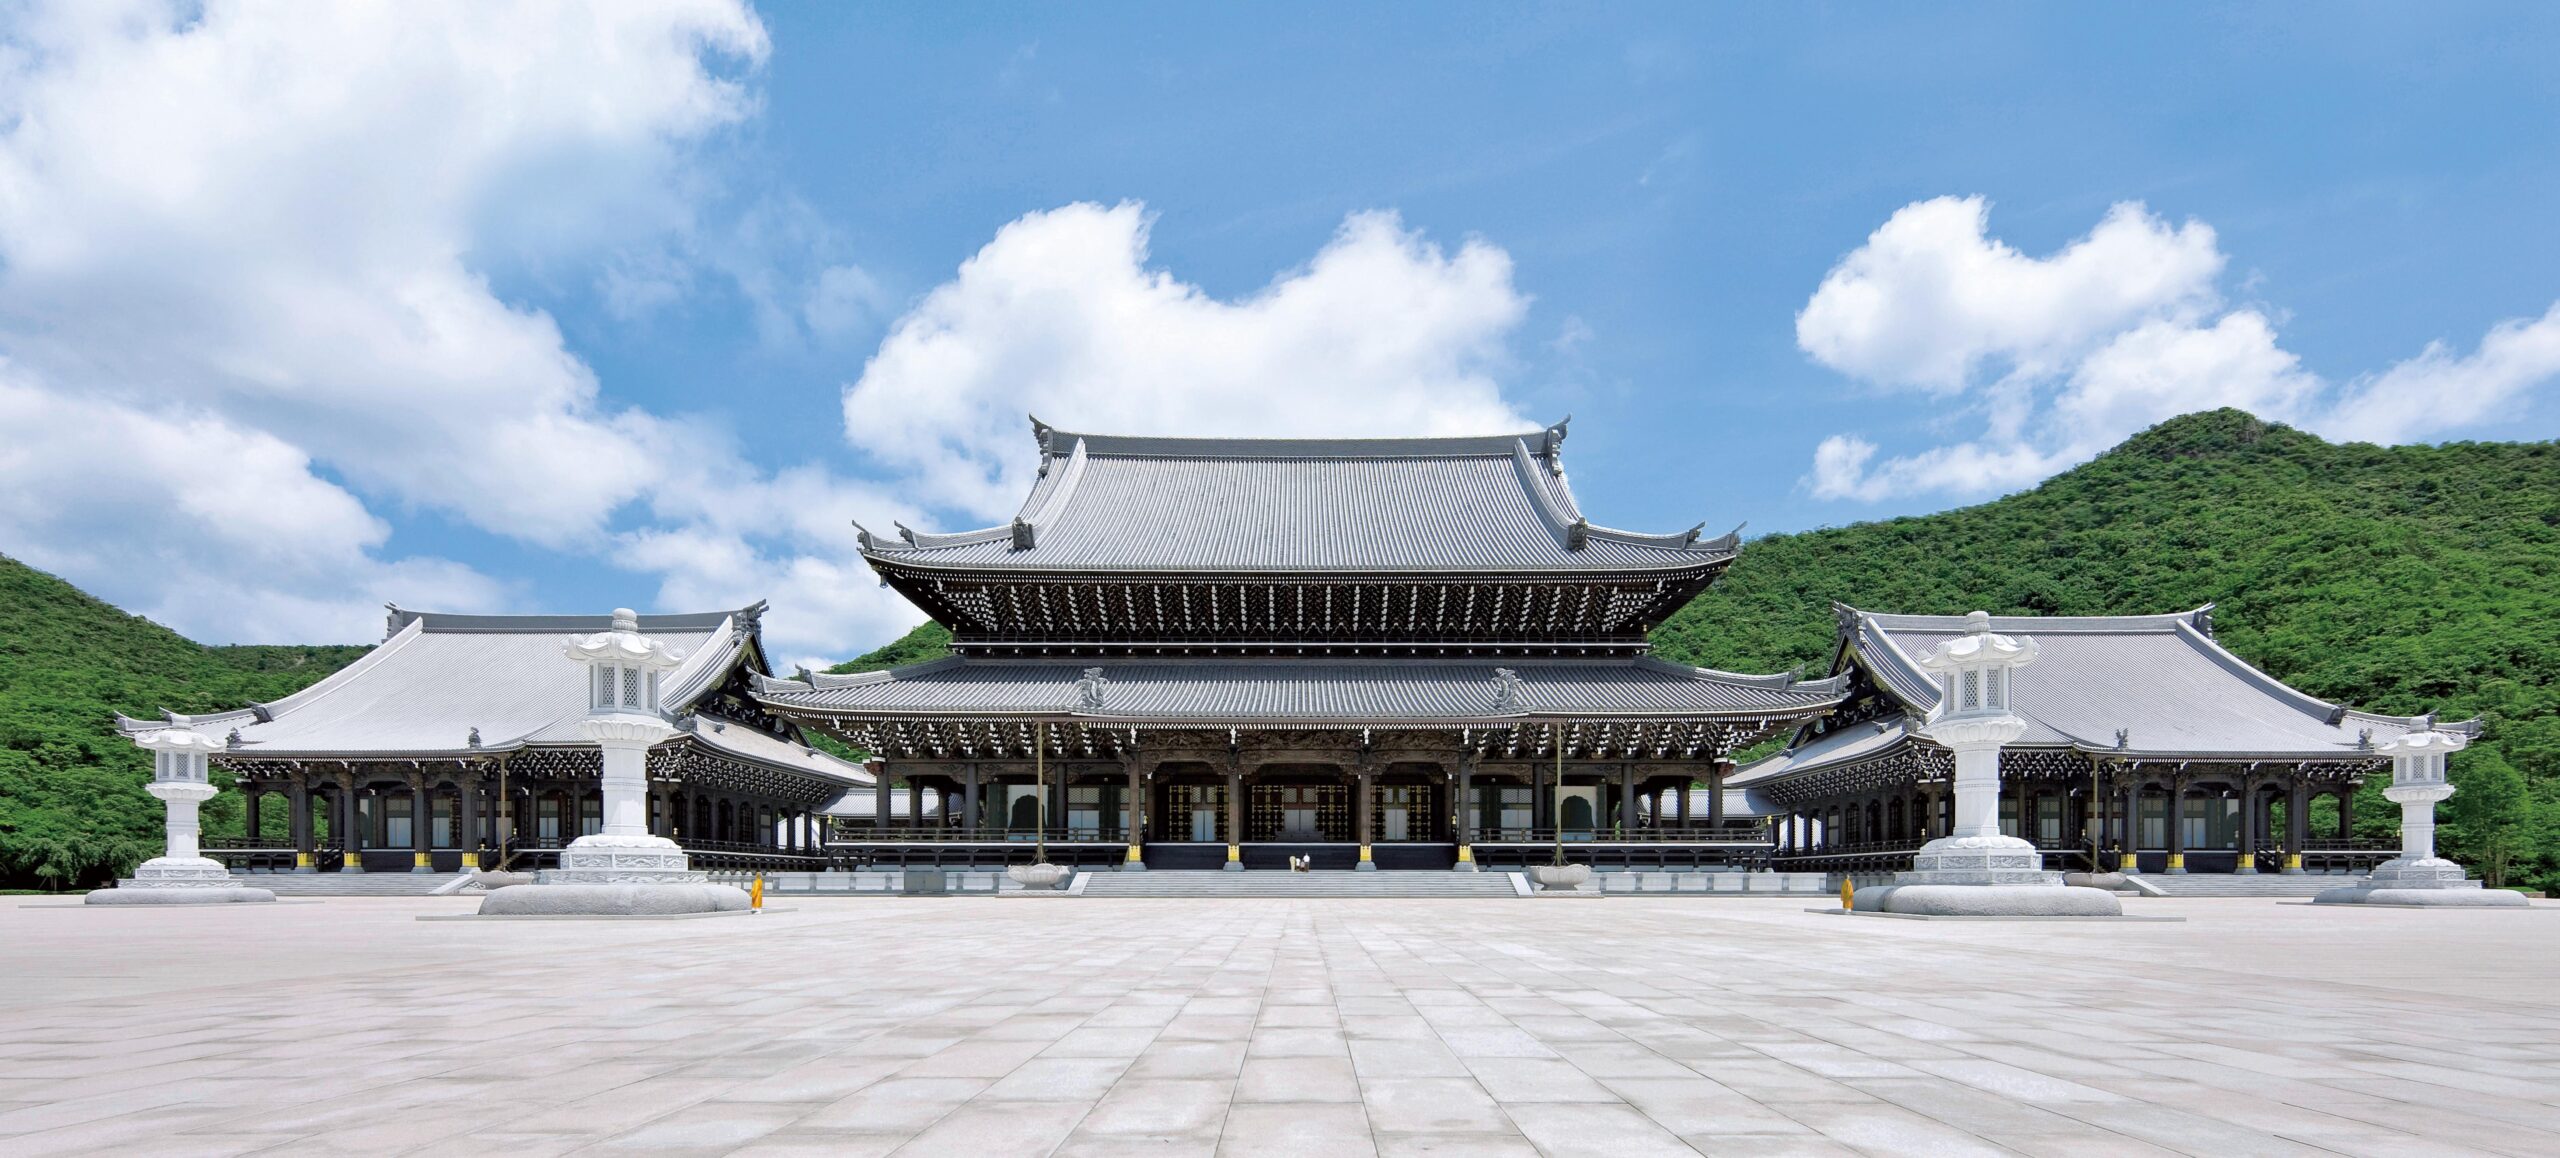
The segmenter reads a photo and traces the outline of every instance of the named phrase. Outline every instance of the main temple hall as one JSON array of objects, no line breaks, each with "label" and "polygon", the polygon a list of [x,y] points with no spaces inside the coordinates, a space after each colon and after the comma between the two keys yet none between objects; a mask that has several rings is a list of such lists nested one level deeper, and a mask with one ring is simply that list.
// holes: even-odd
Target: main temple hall
[{"label": "main temple hall", "polygon": [[[2393,856],[2394,846],[2353,834],[2355,789],[2389,768],[2388,746],[2438,725],[2331,704],[2288,687],[2215,641],[2210,608],[2099,618],[1926,616],[1840,606],[1834,659],[1822,676],[1704,670],[1651,655],[1648,633],[1719,578],[1745,548],[1736,533],[1638,533],[1596,524],[1578,504],[1563,465],[1566,424],[1514,435],[1374,439],[1236,439],[1080,434],[1033,422],[1036,481],[1007,523],[954,533],[861,531],[860,552],[879,578],[951,631],[950,656],[893,670],[780,678],[763,651],[761,608],[635,617],[629,631],[683,658],[642,685],[599,692],[564,647],[615,625],[602,616],[461,616],[393,609],[382,645],[297,696],[216,715],[124,722],[136,737],[192,729],[246,792],[251,836],[204,849],[236,870],[364,872],[558,868],[563,849],[608,825],[599,751],[576,722],[607,704],[672,722],[648,752],[645,827],[714,871],[947,869],[1480,871],[1573,863],[1601,873],[1783,873],[1866,878],[1901,870],[1955,822],[1951,752],[1927,727],[1970,695],[1920,661],[1971,630],[2031,637],[2044,657],[1998,691],[2024,730],[2000,755],[1999,827],[2065,870],[2156,874],[2358,872]],[[291,819],[281,840],[259,814],[280,805]]]}]

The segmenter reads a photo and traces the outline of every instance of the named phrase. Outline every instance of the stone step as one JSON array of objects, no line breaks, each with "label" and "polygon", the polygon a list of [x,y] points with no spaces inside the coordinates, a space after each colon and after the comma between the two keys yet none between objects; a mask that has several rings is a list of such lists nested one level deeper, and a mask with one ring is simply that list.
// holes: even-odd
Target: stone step
[{"label": "stone step", "polygon": [[2264,873],[2253,875],[2223,874],[2185,874],[2145,873],[2141,878],[2172,897],[2208,898],[2213,897],[2310,897],[2329,889],[2353,886],[2365,879],[2362,874],[2313,874],[2291,875]]},{"label": "stone step", "polygon": [[279,896],[423,896],[459,878],[457,873],[434,873],[422,874],[387,872],[347,873],[324,872],[311,874],[273,873],[233,873],[234,879],[243,886],[270,890]]},{"label": "stone step", "polygon": [[1518,895],[1508,874],[1495,872],[1470,873],[1321,871],[1305,873],[1161,870],[1137,873],[1125,872],[1089,873],[1081,894],[1090,897],[1510,897]]}]

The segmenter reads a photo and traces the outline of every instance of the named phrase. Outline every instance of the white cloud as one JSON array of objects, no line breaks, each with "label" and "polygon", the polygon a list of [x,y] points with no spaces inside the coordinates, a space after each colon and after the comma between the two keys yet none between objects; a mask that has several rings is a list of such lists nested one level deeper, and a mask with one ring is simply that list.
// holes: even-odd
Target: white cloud
[{"label": "white cloud", "polygon": [[[430,511],[544,548],[604,556],[625,540],[608,529],[642,517],[630,540],[705,545],[643,553],[668,598],[735,604],[768,593],[756,574],[723,574],[729,560],[767,561],[785,575],[808,570],[802,551],[847,558],[851,546],[784,500],[843,489],[819,470],[767,475],[698,424],[615,404],[548,315],[498,298],[490,269],[598,265],[601,298],[626,316],[666,304],[691,284],[700,142],[757,109],[743,79],[769,51],[763,26],[738,0],[621,0],[588,4],[75,4],[14,12],[0,75],[0,383],[0,548],[212,641],[371,639],[383,600],[460,610],[511,609],[521,594],[456,562],[397,555],[390,525],[367,504]],[[806,639],[833,639],[844,626],[886,635],[914,617],[899,600],[857,582],[832,621],[805,621]],[[763,313],[798,311],[768,302],[741,276],[740,288]],[[841,274],[832,302],[859,300]]]},{"label": "white cloud", "polygon": [[2127,325],[2161,317],[2192,317],[2215,302],[2214,282],[2225,265],[2210,227],[2193,221],[2174,228],[2131,203],[2114,206],[2090,233],[2048,258],[2031,258],[1987,235],[1988,203],[1983,199],[1942,197],[1905,206],[1829,272],[1796,320],[1799,345],[1824,365],[1881,384],[1960,392],[1986,363],[2006,362],[2024,373],[2050,372]]},{"label": "white cloud", "polygon": [[1508,254],[1479,240],[1445,252],[1385,213],[1354,214],[1312,260],[1241,300],[1222,301],[1147,264],[1149,219],[1142,206],[1077,204],[1018,218],[900,320],[844,397],[848,436],[872,455],[911,473],[923,500],[990,520],[1009,514],[1028,490],[1032,465],[1026,411],[1068,428],[1117,432],[1285,436],[1474,433],[1535,427],[1504,401],[1493,376],[1528,302],[1512,285]]},{"label": "white cloud", "polygon": [[2323,423],[2322,431],[2336,437],[2387,443],[2407,441],[2481,421],[2530,389],[2560,374],[2560,302],[2536,320],[2510,319],[2491,328],[2471,357],[2455,357],[2440,343],[2432,343],[2417,356],[2349,387]]},{"label": "white cloud", "polygon": [[863,337],[901,307],[813,212],[784,192],[730,204],[704,146],[758,109],[749,80],[769,50],[762,24],[738,0],[285,7],[217,2],[60,6],[13,12],[0,76],[0,547],[209,641],[367,639],[382,601],[461,610],[520,610],[526,592],[451,561],[403,552],[395,517],[418,513],[649,575],[663,607],[703,608],[771,597],[768,633],[783,654],[839,655],[875,644],[920,617],[860,566],[848,523],[854,515],[921,522],[915,504],[999,516],[1029,484],[1023,411],[1101,429],[1283,434],[1527,428],[1493,382],[1526,307],[1503,251],[1475,240],[1443,250],[1383,214],[1353,215],[1311,261],[1241,300],[1221,301],[1148,265],[1142,208],[1073,205],[1018,219],[896,325],[844,399],[850,435],[894,481],[858,482],[819,466],[759,467],[717,423],[619,404],[546,312],[500,297],[495,281],[589,286],[606,314],[634,323],[682,304],[711,278],[735,289],[764,341],[830,347]]},{"label": "white cloud", "polygon": [[1798,344],[1819,363],[1885,389],[1919,389],[1981,415],[1980,436],[1881,459],[1876,442],[1856,432],[1833,435],[1818,445],[1806,483],[1816,497],[1870,501],[1921,493],[1977,495],[2022,487],[2094,455],[2140,429],[2178,414],[2228,405],[2334,437],[2396,442],[2436,436],[2476,422],[2560,372],[2560,305],[2538,320],[2498,323],[2471,357],[2457,357],[2435,343],[2416,357],[2342,388],[2331,385],[2281,346],[2273,323],[2256,308],[2225,309],[2216,282],[2227,263],[2210,228],[2192,221],[2173,228],[2137,204],[2117,204],[2088,235],[2045,258],[2029,257],[1987,235],[1987,204],[1980,198],[1940,198],[1906,206],[1828,274],[1798,318]]}]

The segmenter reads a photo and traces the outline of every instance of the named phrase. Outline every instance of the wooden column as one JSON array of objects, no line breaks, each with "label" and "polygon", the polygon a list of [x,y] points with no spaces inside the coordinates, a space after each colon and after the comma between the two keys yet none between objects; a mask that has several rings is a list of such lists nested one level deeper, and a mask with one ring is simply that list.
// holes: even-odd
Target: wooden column
[{"label": "wooden column", "polygon": [[2285,856],[2282,871],[2287,874],[2299,874],[2303,872],[2302,855],[2308,832],[2308,794],[2305,787],[2302,770],[2297,768],[2288,780],[2288,790],[2285,840]]},{"label": "wooden column", "polygon": [[2138,871],[2139,830],[2139,802],[2142,796],[2140,775],[2129,769],[2118,772],[2124,778],[2123,803],[2123,821],[2120,871],[2131,872]]},{"label": "wooden column", "polygon": [[1225,803],[1227,858],[1224,868],[1228,871],[1242,871],[1240,851],[1241,839],[1245,832],[1245,792],[1240,753],[1230,749],[1227,765]]},{"label": "wooden column", "polygon": [[2188,786],[2185,777],[2179,776],[2172,780],[2166,820],[2167,872],[2171,874],[2185,874],[2184,857],[2185,848],[2183,825],[2184,806]]},{"label": "wooden column", "polygon": [[981,794],[981,777],[979,765],[971,762],[965,767],[962,830],[964,835],[975,836],[978,831],[982,813]]},{"label": "wooden column", "polygon": [[1141,870],[1145,868],[1143,858],[1144,840],[1142,800],[1145,780],[1144,770],[1137,755],[1123,753],[1125,785],[1124,809],[1126,816],[1126,855],[1124,868]]},{"label": "wooden column", "polygon": [[296,852],[295,873],[316,873],[315,859],[314,820],[311,810],[312,800],[306,777],[297,771],[289,782],[288,791],[289,821],[292,841]]},{"label": "wooden column", "polygon": [[1619,771],[1619,831],[1622,836],[1632,836],[1639,828],[1639,820],[1633,767],[1629,764],[1621,764]]},{"label": "wooden column", "polygon": [[2253,782],[2248,782],[2241,791],[2238,803],[2238,829],[2236,874],[2256,874],[2255,857],[2258,844],[2258,786]]},{"label": "wooden column", "polygon": [[477,851],[479,847],[478,797],[479,793],[477,766],[467,766],[458,773],[455,781],[457,841],[460,850],[459,869],[465,873],[480,868]]},{"label": "wooden column", "polygon": [[361,828],[361,811],[357,798],[358,791],[352,773],[341,775],[339,819],[333,822],[333,835],[338,836],[343,854],[342,872],[359,873],[364,871],[361,858],[363,842]]},{"label": "wooden column", "polygon": [[2355,790],[2352,785],[2344,785],[2337,790],[2338,808],[2337,839],[2344,840],[2352,838],[2354,830],[2354,802]]},{"label": "wooden column", "polygon": [[875,835],[885,835],[890,826],[890,778],[885,760],[875,774],[874,806],[875,810]]},{"label": "wooden column", "polygon": [[1476,865],[1472,853],[1472,838],[1482,815],[1473,798],[1473,778],[1477,759],[1472,751],[1460,753],[1457,759],[1451,813],[1451,838],[1456,846],[1456,870],[1461,871],[1476,871]]},{"label": "wooden column", "polygon": [[907,820],[910,825],[921,828],[923,824],[923,809],[922,786],[919,780],[911,776],[905,780],[907,803]]},{"label": "wooden column", "polygon": [[1733,766],[1732,761],[1719,759],[1711,767],[1708,781],[1707,822],[1710,826],[1721,826],[1725,819],[1723,790],[1726,778]]},{"label": "wooden column", "polygon": [[1372,859],[1372,841],[1374,829],[1375,765],[1365,758],[1358,767],[1355,782],[1356,799],[1354,812],[1355,834],[1358,845],[1358,860],[1355,867],[1359,871],[1376,871]]}]

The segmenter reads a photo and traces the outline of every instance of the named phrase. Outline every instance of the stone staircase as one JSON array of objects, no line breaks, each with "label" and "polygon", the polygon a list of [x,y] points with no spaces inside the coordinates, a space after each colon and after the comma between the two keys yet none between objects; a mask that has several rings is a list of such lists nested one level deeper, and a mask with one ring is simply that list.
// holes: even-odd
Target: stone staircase
[{"label": "stone staircase", "polygon": [[234,879],[243,886],[270,890],[280,897],[359,896],[425,896],[458,878],[458,873],[417,874],[402,872],[372,872],[356,874],[323,872],[314,874],[265,873],[233,873]]},{"label": "stone staircase", "polygon": [[2364,879],[2363,874],[2317,874],[2285,875],[2277,873],[2246,875],[2211,873],[2176,875],[2161,873],[2144,873],[2142,879],[2172,897],[2309,898],[2324,890],[2351,886]]},{"label": "stone staircase", "polygon": [[1159,870],[1142,872],[1100,872],[1083,875],[1085,897],[1177,897],[1386,898],[1517,897],[1511,874],[1499,872],[1389,871],[1240,872]]}]

